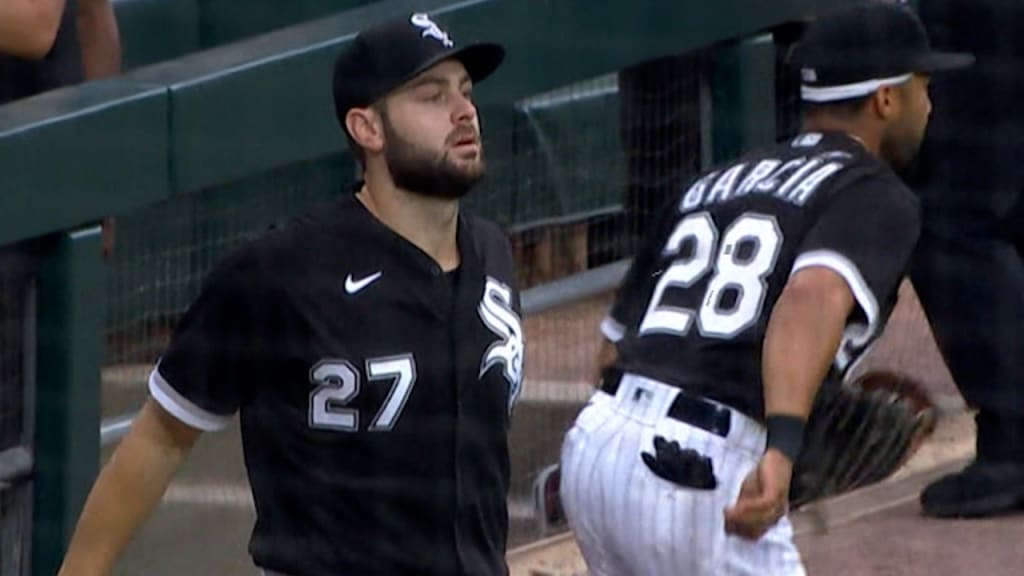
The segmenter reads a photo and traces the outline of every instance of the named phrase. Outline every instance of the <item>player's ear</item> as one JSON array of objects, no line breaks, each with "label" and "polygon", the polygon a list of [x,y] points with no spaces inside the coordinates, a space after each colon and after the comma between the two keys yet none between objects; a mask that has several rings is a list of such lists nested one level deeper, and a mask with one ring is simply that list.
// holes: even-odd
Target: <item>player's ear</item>
[{"label": "player's ear", "polygon": [[879,117],[884,120],[890,120],[898,115],[901,103],[901,94],[898,86],[883,86],[875,91],[872,102],[874,108]]},{"label": "player's ear", "polygon": [[367,108],[353,108],[348,111],[345,118],[346,127],[353,140],[361,147],[368,152],[379,152],[383,149],[384,143],[383,127],[380,116],[371,106]]}]

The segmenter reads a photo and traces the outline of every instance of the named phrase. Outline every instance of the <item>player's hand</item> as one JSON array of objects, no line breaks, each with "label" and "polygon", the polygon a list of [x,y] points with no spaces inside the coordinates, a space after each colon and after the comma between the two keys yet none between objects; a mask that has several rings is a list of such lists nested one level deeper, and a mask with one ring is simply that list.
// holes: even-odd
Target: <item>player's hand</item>
[{"label": "player's hand", "polygon": [[788,497],[793,467],[793,463],[777,450],[770,449],[764,455],[756,468],[752,470],[743,483],[738,499],[734,506],[725,509],[725,531],[752,540],[758,539],[780,519],[785,515],[788,509]]},{"label": "player's hand", "polygon": [[595,386],[600,387],[601,381],[603,377],[605,369],[613,365],[617,359],[618,355],[615,344],[604,338],[596,360],[594,372],[591,381],[595,383]]}]

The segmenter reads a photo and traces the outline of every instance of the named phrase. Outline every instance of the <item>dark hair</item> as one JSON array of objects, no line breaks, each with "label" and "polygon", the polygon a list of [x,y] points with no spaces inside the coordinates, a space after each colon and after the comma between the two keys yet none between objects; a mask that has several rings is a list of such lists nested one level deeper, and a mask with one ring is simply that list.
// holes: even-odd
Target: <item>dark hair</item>
[{"label": "dark hair", "polygon": [[843,118],[851,118],[861,113],[874,95],[874,93],[849,99],[824,102],[804,102],[804,106],[806,114],[826,114]]}]

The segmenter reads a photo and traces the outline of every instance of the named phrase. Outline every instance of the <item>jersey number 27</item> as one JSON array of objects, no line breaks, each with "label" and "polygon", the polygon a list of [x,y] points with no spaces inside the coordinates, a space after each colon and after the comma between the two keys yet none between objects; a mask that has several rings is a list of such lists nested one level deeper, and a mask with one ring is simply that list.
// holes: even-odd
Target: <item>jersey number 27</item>
[{"label": "jersey number 27", "polygon": [[[310,381],[317,386],[310,392],[309,426],[313,428],[352,432],[360,430],[360,415],[358,409],[346,407],[359,394],[361,387],[360,372],[347,360],[321,360],[310,371]],[[370,381],[390,382],[390,390],[383,404],[366,429],[370,431],[387,431],[392,429],[399,418],[416,382],[417,376],[414,358],[409,354],[371,359],[366,360],[366,373]]]},{"label": "jersey number 27", "polygon": [[[676,257],[686,243],[693,243],[686,256],[676,258],[661,276],[654,290],[649,307],[639,326],[639,335],[655,334],[687,335],[695,319],[701,334],[706,337],[731,338],[757,321],[766,293],[765,279],[774,269],[782,244],[782,233],[774,216],[745,212],[726,229],[719,246],[718,231],[709,213],[702,212],[688,215],[676,226],[664,247],[661,256]],[[690,288],[713,268],[714,272],[701,299],[699,310],[672,306],[662,303],[668,290]],[[736,295],[731,306],[723,306],[724,295],[731,290]],[[753,246],[741,256],[739,248],[748,244]]]}]

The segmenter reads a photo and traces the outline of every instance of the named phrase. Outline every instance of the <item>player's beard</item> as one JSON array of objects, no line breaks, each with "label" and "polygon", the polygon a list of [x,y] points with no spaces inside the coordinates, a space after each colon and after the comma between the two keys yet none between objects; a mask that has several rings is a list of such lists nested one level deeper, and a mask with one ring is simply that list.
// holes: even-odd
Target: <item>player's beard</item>
[{"label": "player's beard", "polygon": [[916,134],[908,129],[907,133],[892,135],[880,141],[880,154],[897,174],[903,175],[909,169],[919,153],[923,138],[923,134]]},{"label": "player's beard", "polygon": [[386,115],[383,119],[384,132],[387,144],[384,151],[385,158],[392,180],[397,187],[412,193],[430,197],[448,199],[459,199],[466,195],[485,174],[482,146],[479,147],[480,153],[476,161],[459,166],[450,159],[448,146],[466,134],[465,130],[453,132],[446,141],[446,150],[440,154],[422,148],[404,139],[396,133]]},{"label": "player's beard", "polygon": [[903,174],[910,166],[913,162],[914,158],[918,157],[918,153],[921,149],[921,141],[909,139],[899,140],[894,138],[888,141],[883,140],[881,149],[882,157],[889,161],[889,166],[898,174]]}]

